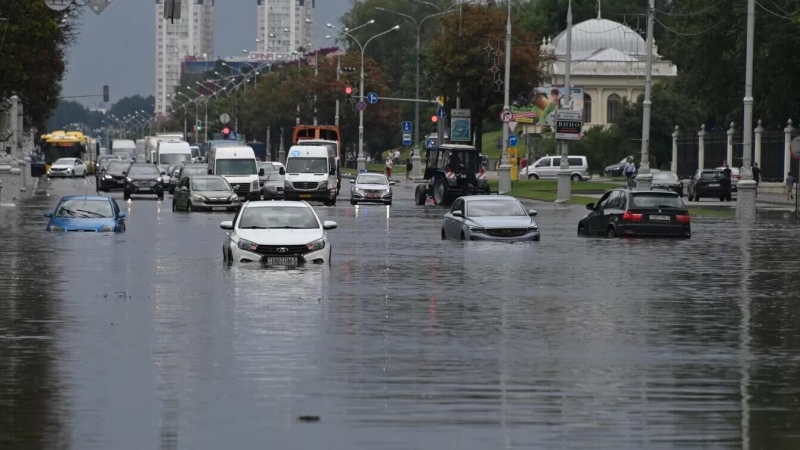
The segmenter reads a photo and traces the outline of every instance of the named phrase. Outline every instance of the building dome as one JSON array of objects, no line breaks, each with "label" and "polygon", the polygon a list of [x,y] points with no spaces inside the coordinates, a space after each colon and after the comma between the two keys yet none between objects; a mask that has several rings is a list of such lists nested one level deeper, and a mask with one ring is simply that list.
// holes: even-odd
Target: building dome
[{"label": "building dome", "polygon": [[[572,26],[572,58],[577,60],[586,58],[595,53],[605,49],[614,49],[631,56],[646,55],[646,41],[635,31],[625,25],[610,20],[598,18],[585,21]],[[556,56],[566,55],[566,31],[562,31],[553,41]]]}]

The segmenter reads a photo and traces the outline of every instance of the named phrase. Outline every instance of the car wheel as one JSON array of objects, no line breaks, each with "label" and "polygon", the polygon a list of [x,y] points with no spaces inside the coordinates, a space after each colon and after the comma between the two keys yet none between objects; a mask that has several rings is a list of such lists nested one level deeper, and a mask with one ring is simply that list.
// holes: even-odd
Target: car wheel
[{"label": "car wheel", "polygon": [[690,193],[688,196],[688,201],[692,202],[694,199],[694,198]]},{"label": "car wheel", "polygon": [[725,200],[725,196],[723,196],[725,195],[721,196],[720,195],[719,200],[722,202],[726,201]]},{"label": "car wheel", "polygon": [[130,194],[128,192],[124,192],[123,197],[125,201],[131,200],[130,199]]},{"label": "car wheel", "polygon": [[427,200],[427,196],[425,191],[425,187],[422,185],[417,185],[416,189],[415,190],[415,204],[418,205],[424,205],[426,200]]},{"label": "car wheel", "polygon": [[585,229],[583,225],[579,225],[577,232],[578,237],[585,237]]},{"label": "car wheel", "polygon": [[190,200],[187,204],[186,210],[189,212],[191,212],[195,211],[192,205],[191,201]]},{"label": "car wheel", "polygon": [[175,190],[173,186],[170,186],[169,190],[169,194],[172,195],[174,195],[174,190]]},{"label": "car wheel", "polygon": [[164,200],[164,196],[163,193],[159,195],[158,194],[157,199],[158,201],[162,201]]},{"label": "car wheel", "polygon": [[233,259],[232,250],[228,249],[228,261],[229,263],[233,263]]},{"label": "car wheel", "polygon": [[700,198],[699,194],[695,194],[694,198],[696,202],[700,202],[701,200],[701,196]]},{"label": "car wheel", "polygon": [[337,197],[336,199],[335,197],[329,202],[330,206],[336,206]]},{"label": "car wheel", "polygon": [[441,231],[441,238],[442,240],[446,240],[447,239],[446,232],[444,228],[442,228]]},{"label": "car wheel", "polygon": [[446,190],[445,183],[442,176],[437,176],[434,182],[434,190],[433,194],[434,203],[438,205],[443,205],[445,198],[445,188]]},{"label": "car wheel", "polygon": [[610,238],[615,238],[617,235],[615,230],[613,227],[609,227],[607,231],[607,237]]},{"label": "car wheel", "polygon": [[580,175],[578,174],[573,174],[571,177],[571,181],[575,182],[580,181],[582,181],[582,179]]},{"label": "car wheel", "polygon": [[71,178],[74,178],[72,179],[76,178],[76,175],[74,169],[71,173]]},{"label": "car wheel", "polygon": [[356,201],[351,199],[350,201],[351,205],[357,205],[357,202]]},{"label": "car wheel", "polygon": [[82,178],[86,178],[87,174],[86,175],[86,170],[84,170],[82,174]]},{"label": "car wheel", "polygon": [[732,196],[731,193],[728,193],[726,197],[727,202],[728,201],[731,201],[732,200]]},{"label": "car wheel", "polygon": [[224,246],[223,247],[222,251],[223,253],[223,262],[227,262],[228,261],[227,252]]},{"label": "car wheel", "polygon": [[537,180],[539,179],[538,175],[534,174],[529,174],[528,177],[529,180]]},{"label": "car wheel", "polygon": [[460,240],[464,241],[466,239],[465,236],[464,232],[462,231],[460,235]]},{"label": "car wheel", "polygon": [[172,205],[172,212],[176,212],[177,208],[176,207],[176,203],[174,199],[173,198]]},{"label": "car wheel", "polygon": [[119,232],[124,232],[126,231],[126,227],[125,223],[122,223],[119,228]]},{"label": "car wheel", "polygon": [[388,201],[390,202],[386,202],[385,205],[388,206],[392,206],[392,201]]}]

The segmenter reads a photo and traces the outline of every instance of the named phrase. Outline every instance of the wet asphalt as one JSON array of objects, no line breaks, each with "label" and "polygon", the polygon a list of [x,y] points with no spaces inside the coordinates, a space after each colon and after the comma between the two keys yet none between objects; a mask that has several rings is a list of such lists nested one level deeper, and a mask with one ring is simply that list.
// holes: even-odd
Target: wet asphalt
[{"label": "wet asphalt", "polygon": [[800,447],[800,332],[797,224],[782,213],[763,218],[752,228],[742,229],[732,219],[694,218],[692,240],[579,239],[574,234],[584,208],[535,202],[542,242],[509,244],[440,241],[442,207],[413,205],[413,183],[396,185],[394,206],[316,206],[321,219],[339,222],[329,234],[333,249],[332,266],[287,270],[222,264],[220,222],[233,216],[226,213],[172,213],[169,194],[163,202],[139,197],[125,204],[119,191],[111,194],[128,214],[127,232],[119,235],[46,233],[43,214],[63,195],[95,192],[91,180],[54,180],[47,197],[36,197],[15,207],[0,208],[0,449],[427,449],[545,448],[550,449],[734,448],[753,449],[796,448]]}]

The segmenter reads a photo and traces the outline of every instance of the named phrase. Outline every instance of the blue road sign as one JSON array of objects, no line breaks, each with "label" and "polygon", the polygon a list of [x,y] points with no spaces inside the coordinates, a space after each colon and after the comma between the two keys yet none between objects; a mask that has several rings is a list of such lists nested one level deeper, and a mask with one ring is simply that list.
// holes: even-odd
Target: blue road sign
[{"label": "blue road sign", "polygon": [[371,104],[375,104],[377,103],[379,99],[378,94],[374,92],[369,92],[366,97],[368,102]]},{"label": "blue road sign", "polygon": [[437,113],[438,118],[443,119],[447,117],[446,113],[443,107],[440,107],[437,111],[436,115]]},{"label": "blue road sign", "polygon": [[357,103],[357,107],[360,111],[364,111],[365,110],[367,105],[366,104],[364,101],[360,101]]},{"label": "blue road sign", "polygon": [[411,145],[412,142],[411,135],[410,133],[404,133],[403,136],[402,145]]},{"label": "blue road sign", "polygon": [[430,138],[426,139],[426,148],[429,149],[436,149],[438,146],[438,140],[434,138]]},{"label": "blue road sign", "polygon": [[518,139],[516,135],[514,134],[510,134],[508,137],[508,146],[511,147],[516,147],[518,144]]},{"label": "blue road sign", "polygon": [[229,134],[229,140],[232,140],[237,141],[238,139],[238,133],[235,131],[231,131]]},{"label": "blue road sign", "polygon": [[402,129],[402,130],[404,133],[408,133],[412,131],[413,130],[413,126],[411,121],[404,121],[401,123]]}]

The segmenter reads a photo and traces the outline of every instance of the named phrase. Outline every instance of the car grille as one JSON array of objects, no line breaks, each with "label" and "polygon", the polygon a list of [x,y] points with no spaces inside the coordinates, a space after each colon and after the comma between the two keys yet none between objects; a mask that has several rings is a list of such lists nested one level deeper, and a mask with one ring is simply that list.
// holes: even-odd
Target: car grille
[{"label": "car grille", "polygon": [[292,186],[296,189],[309,190],[314,190],[318,188],[319,187],[319,183],[315,182],[294,182]]},{"label": "car grille", "polygon": [[382,190],[365,190],[364,192],[367,194],[372,195],[376,195],[374,194],[380,195],[384,194],[384,191]]},{"label": "car grille", "polygon": [[135,186],[139,186],[146,187],[152,186],[156,184],[154,181],[134,181]]},{"label": "car grille", "polygon": [[288,245],[284,246],[274,245],[258,245],[255,251],[258,254],[274,256],[283,256],[302,255],[309,252],[307,245]]},{"label": "car grille", "polygon": [[65,168],[51,168],[51,171],[58,172],[62,172],[68,170]]},{"label": "car grille", "polygon": [[502,229],[486,229],[486,234],[490,236],[497,237],[518,237],[523,235],[527,233],[527,228],[504,228]]},{"label": "car grille", "polygon": [[119,181],[123,179],[123,176],[121,175],[112,175],[112,179],[116,181]]},{"label": "car grille", "polygon": [[215,205],[227,205],[231,204],[231,202],[229,198],[208,198],[208,200],[204,203]]},{"label": "car grille", "polygon": [[250,191],[250,184],[248,183],[235,183],[237,184],[232,184],[233,189],[236,194],[239,195],[245,195],[249,193]]}]

